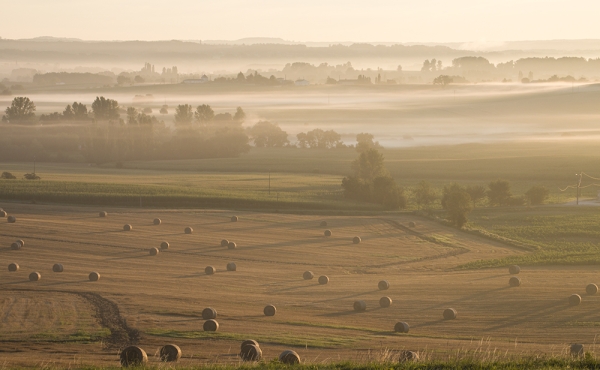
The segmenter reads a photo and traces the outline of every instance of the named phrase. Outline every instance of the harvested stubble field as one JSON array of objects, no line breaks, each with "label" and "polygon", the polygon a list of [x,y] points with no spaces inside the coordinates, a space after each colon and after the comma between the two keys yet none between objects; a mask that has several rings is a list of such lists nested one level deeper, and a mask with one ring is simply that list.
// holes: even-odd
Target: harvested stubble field
[{"label": "harvested stubble field", "polygon": [[[454,270],[458,266],[477,260],[508,257],[526,253],[495,242],[462,233],[430,221],[418,220],[415,228],[405,227],[413,219],[410,215],[368,216],[325,216],[198,210],[105,209],[109,217],[99,218],[97,208],[14,204],[3,207],[18,218],[15,224],[0,222],[0,258],[5,265],[17,261],[21,270],[9,273],[6,267],[0,270],[0,333],[0,361],[7,366],[75,365],[118,366],[118,348],[136,342],[148,352],[151,364],[158,364],[157,350],[165,343],[176,343],[183,349],[182,366],[205,364],[238,364],[239,342],[251,338],[260,341],[265,360],[275,359],[283,349],[294,348],[307,363],[385,360],[391,350],[414,349],[435,360],[456,356],[457,351],[474,351],[511,356],[564,353],[569,343],[583,343],[593,352],[600,322],[600,296],[585,296],[585,285],[598,280],[595,267],[522,267],[520,288],[509,288],[507,267],[479,270]],[[218,312],[219,332],[203,332],[202,309],[213,306]],[[302,277],[305,270],[331,278],[326,286]],[[442,311],[450,306],[458,311],[458,320],[442,321]],[[397,321],[410,323],[409,334],[397,334],[392,331]],[[171,243],[169,248],[152,257],[148,250],[164,241]],[[584,299],[580,306],[568,306],[568,296],[579,292]],[[278,307],[275,317],[266,317],[262,310],[268,303]],[[352,308],[355,300],[367,302],[367,312],[354,312]],[[379,298],[389,296],[393,301],[391,308],[379,308]],[[24,238],[25,246],[20,250],[10,250],[10,242]],[[324,238],[320,221],[326,220],[333,236]],[[236,242],[237,250],[219,246],[223,238]],[[41,281],[31,283],[27,278],[31,271],[41,272]],[[98,283],[87,280],[91,270],[102,274]],[[385,279],[391,284],[388,290],[378,291],[378,281]],[[64,264],[64,273],[52,273],[53,263]],[[214,275],[205,275],[204,268],[209,265],[217,267]],[[238,264],[235,272],[225,270],[228,261]],[[360,245],[351,243],[356,234],[362,238]],[[133,230],[123,231],[123,224],[132,224]],[[193,234],[183,233],[186,226],[194,228]],[[161,217],[162,225],[152,224],[155,217]],[[239,216],[239,222],[229,221],[233,214]]]}]

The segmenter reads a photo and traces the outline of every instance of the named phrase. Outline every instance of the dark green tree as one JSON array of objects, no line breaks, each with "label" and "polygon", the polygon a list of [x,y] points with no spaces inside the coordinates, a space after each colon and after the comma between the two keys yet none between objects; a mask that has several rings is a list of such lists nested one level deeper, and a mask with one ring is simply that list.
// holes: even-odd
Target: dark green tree
[{"label": "dark green tree", "polygon": [[12,101],[11,106],[6,108],[5,112],[7,120],[12,123],[27,122],[34,120],[35,116],[36,107],[34,103],[27,97],[15,97]]},{"label": "dark green tree", "polygon": [[246,117],[246,114],[241,107],[237,107],[236,110],[236,111],[233,117],[233,120],[237,122],[243,123]]},{"label": "dark green tree", "polygon": [[203,123],[211,121],[214,119],[215,115],[213,109],[208,105],[204,104],[199,106],[198,106],[194,115],[195,115],[196,121]]},{"label": "dark green tree", "polygon": [[486,197],[486,189],[484,186],[480,185],[472,185],[466,187],[466,191],[470,196],[473,202],[473,206],[475,207],[477,203],[478,202]]},{"label": "dark green tree", "polygon": [[548,199],[549,195],[549,191],[546,187],[537,185],[539,186],[534,186],[529,189],[525,194],[527,200],[530,205],[540,205],[544,203]]},{"label": "dark green tree", "polygon": [[376,177],[387,177],[390,175],[384,165],[384,156],[376,149],[372,148],[360,153],[359,157],[352,163],[351,167],[354,172],[354,176],[371,183]]},{"label": "dark green tree", "polygon": [[422,180],[416,187],[413,192],[415,199],[415,201],[419,207],[419,208],[423,206],[427,207],[437,199],[437,195],[435,191],[429,182]]},{"label": "dark green tree", "polygon": [[443,208],[445,209],[448,215],[448,218],[452,224],[459,228],[461,228],[467,223],[469,214],[473,208],[471,197],[462,187],[456,184],[452,184],[444,187],[443,195],[441,203]]},{"label": "dark green tree", "polygon": [[108,120],[119,119],[119,106],[117,100],[107,99],[102,96],[100,97],[96,97],[95,101],[92,104],[92,110],[97,121],[98,120]]},{"label": "dark green tree", "polygon": [[270,122],[264,121],[260,121],[250,128],[249,131],[250,135],[253,140],[256,147],[282,147],[289,143],[288,138],[288,134],[284,131],[276,124]]},{"label": "dark green tree", "polygon": [[361,134],[357,134],[356,139],[357,143],[356,146],[356,150],[360,153],[361,153],[368,150],[372,148],[374,149],[378,149],[382,148],[380,144],[379,143],[374,141],[374,137],[372,134],[366,133],[359,133]]},{"label": "dark green tree", "polygon": [[191,124],[194,117],[194,115],[192,111],[192,106],[187,104],[183,104],[185,105],[177,105],[174,119],[175,117],[175,124],[178,125],[187,125]]},{"label": "dark green tree", "polygon": [[498,179],[489,183],[488,188],[487,195],[491,206],[497,206],[508,205],[512,196],[509,182],[505,180]]}]

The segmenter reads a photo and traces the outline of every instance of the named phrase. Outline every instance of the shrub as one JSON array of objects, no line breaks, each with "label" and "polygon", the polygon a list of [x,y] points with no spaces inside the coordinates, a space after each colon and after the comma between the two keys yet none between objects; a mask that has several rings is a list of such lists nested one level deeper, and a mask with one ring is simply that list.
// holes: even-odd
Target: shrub
[{"label": "shrub", "polygon": [[1,179],[16,179],[16,176],[9,172],[3,172],[0,176]]},{"label": "shrub", "polygon": [[549,195],[549,191],[546,187],[542,186],[533,186],[525,193],[525,197],[530,205],[539,205],[544,203],[548,199]]}]

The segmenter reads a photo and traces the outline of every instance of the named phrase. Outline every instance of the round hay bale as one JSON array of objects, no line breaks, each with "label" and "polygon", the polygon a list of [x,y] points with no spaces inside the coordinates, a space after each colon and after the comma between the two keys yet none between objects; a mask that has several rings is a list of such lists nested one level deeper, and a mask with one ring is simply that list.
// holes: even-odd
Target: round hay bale
[{"label": "round hay bale", "polygon": [[215,332],[218,330],[219,326],[218,322],[216,320],[212,319],[205,321],[205,323],[203,325],[203,330],[206,331],[210,331]]},{"label": "round hay bale", "polygon": [[279,361],[284,364],[293,365],[298,364],[301,362],[300,357],[295,351],[291,350],[284,350],[279,356]]},{"label": "round hay bale", "polygon": [[8,266],[8,271],[11,272],[17,272],[19,269],[20,268],[18,264],[16,263],[10,263]]},{"label": "round hay bale", "polygon": [[416,223],[412,221],[411,220],[408,224],[410,228],[414,228],[416,227]]},{"label": "round hay bale", "polygon": [[229,243],[230,242],[226,239],[222,239],[224,240],[221,240],[221,247],[228,247]]},{"label": "round hay bale", "polygon": [[88,277],[90,282],[91,281],[94,282],[99,280],[100,278],[100,274],[97,272],[91,272]]},{"label": "round hay bale", "polygon": [[332,234],[330,230],[325,230],[324,232],[324,236],[326,237],[330,237]]},{"label": "round hay bale", "polygon": [[321,221],[320,226],[322,227],[326,227],[327,226],[327,222],[325,221]]},{"label": "round hay bale", "polygon": [[274,316],[276,313],[276,307],[273,305],[268,305],[264,308],[263,312],[265,316]]},{"label": "round hay bale", "polygon": [[237,265],[233,262],[229,262],[231,263],[228,263],[226,267],[227,271],[236,271],[237,269]]},{"label": "round hay bale", "polygon": [[354,238],[353,236],[353,244],[359,244],[361,242],[361,238],[359,236],[355,236]]},{"label": "round hay bale", "polygon": [[205,269],[205,274],[208,275],[213,275],[216,271],[216,269],[212,266],[207,266]]},{"label": "round hay bale", "polygon": [[388,281],[386,280],[381,280],[380,282],[379,280],[378,286],[379,290],[385,290],[389,289],[390,285]]},{"label": "round hay bale", "polygon": [[591,283],[586,286],[586,293],[589,295],[593,295],[598,293],[598,286],[595,284]]},{"label": "round hay bale", "polygon": [[318,281],[320,285],[324,285],[328,284],[329,280],[328,276],[324,275],[323,275],[319,277]]},{"label": "round hay bale", "polygon": [[7,221],[9,223],[15,223],[16,221],[16,217],[11,215],[12,216],[8,216]]},{"label": "round hay bale", "polygon": [[404,362],[417,361],[419,360],[419,356],[418,352],[408,350],[404,350],[400,352],[399,357],[399,362]]},{"label": "round hay bale", "polygon": [[24,247],[24,240],[20,239],[16,241],[18,243],[22,246],[20,247]]},{"label": "round hay bale", "polygon": [[125,367],[133,366],[133,367],[146,365],[148,358],[146,352],[142,348],[135,346],[129,346],[122,350],[120,354],[120,361],[122,366]]},{"label": "round hay bale", "polygon": [[7,217],[7,213],[3,210],[0,210],[0,218],[4,218]]},{"label": "round hay bale", "polygon": [[31,274],[30,272],[29,279],[31,281],[39,281],[41,278],[41,274],[38,272],[32,272]]},{"label": "round hay bale", "polygon": [[250,339],[248,340],[244,340],[241,344],[240,348],[242,348],[246,345],[254,345],[258,347],[260,347],[258,342],[256,340]]},{"label": "round hay bale", "polygon": [[238,217],[236,216],[232,216],[230,220],[232,221],[230,222],[236,222],[238,221]]},{"label": "round hay bale", "polygon": [[190,227],[186,227],[184,230],[185,234],[191,234],[193,233],[193,229]]},{"label": "round hay bale", "polygon": [[509,285],[512,287],[519,287],[521,284],[521,279],[515,276],[514,276],[509,279]]},{"label": "round hay bale", "polygon": [[217,312],[214,308],[208,307],[202,310],[202,318],[205,320],[216,319],[217,317]]},{"label": "round hay bale", "polygon": [[132,226],[130,224],[126,224],[123,226],[123,230],[126,231],[130,231],[132,230]]},{"label": "round hay bale", "polygon": [[53,265],[52,271],[56,273],[60,273],[64,271],[64,268],[62,264],[58,264],[58,263]]},{"label": "round hay bale", "polygon": [[242,360],[245,361],[260,361],[262,357],[262,351],[258,345],[256,344],[251,344],[249,343],[241,346],[241,350],[239,355]]},{"label": "round hay bale", "polygon": [[168,242],[164,241],[162,243],[161,241],[160,248],[164,250],[165,250],[169,249],[170,245]]},{"label": "round hay bale", "polygon": [[151,248],[150,247],[149,253],[151,256],[155,256],[159,254],[159,252],[160,252],[158,248],[153,248],[155,247]]},{"label": "round hay bale", "polygon": [[157,218],[156,217],[153,221],[153,224],[156,225],[160,225],[162,223],[161,219]]},{"label": "round hay bale", "polygon": [[306,280],[310,280],[314,278],[314,275],[312,271],[305,271],[303,274],[303,279]]},{"label": "round hay bale", "polygon": [[444,320],[453,320],[457,318],[457,312],[455,309],[451,308],[448,308],[443,311],[443,316]]},{"label": "round hay bale", "polygon": [[108,215],[106,211],[102,211],[100,212],[99,213],[99,217],[107,217],[107,215]]},{"label": "round hay bale", "polygon": [[168,344],[162,347],[161,348],[159,353],[160,357],[160,360],[164,362],[177,362],[181,357],[182,353],[180,347],[174,344]]},{"label": "round hay bale", "polygon": [[380,297],[379,303],[381,308],[386,308],[390,307],[392,303],[392,299],[389,297],[385,296],[381,298]]},{"label": "round hay bale", "polygon": [[11,249],[14,250],[20,250],[22,246],[19,242],[13,242],[11,245]]},{"label": "round hay bale", "polygon": [[409,327],[408,323],[404,322],[397,322],[394,327],[394,331],[400,333],[408,333],[409,331]]},{"label": "round hay bale", "polygon": [[367,306],[365,301],[359,300],[360,301],[355,301],[353,305],[354,311],[358,312],[362,312],[366,311]]},{"label": "round hay bale", "polygon": [[583,356],[584,354],[584,346],[581,344],[571,344],[570,348],[570,352],[571,356],[578,357]]},{"label": "round hay bale", "polygon": [[228,245],[228,249],[231,249],[232,250],[237,248],[237,246],[235,242],[229,242]]},{"label": "round hay bale", "polygon": [[510,266],[509,267],[509,273],[515,275],[520,273],[520,267],[516,265],[512,265]]},{"label": "round hay bale", "polygon": [[569,304],[573,306],[579,305],[580,304],[582,300],[581,296],[577,294],[574,294],[569,297]]}]

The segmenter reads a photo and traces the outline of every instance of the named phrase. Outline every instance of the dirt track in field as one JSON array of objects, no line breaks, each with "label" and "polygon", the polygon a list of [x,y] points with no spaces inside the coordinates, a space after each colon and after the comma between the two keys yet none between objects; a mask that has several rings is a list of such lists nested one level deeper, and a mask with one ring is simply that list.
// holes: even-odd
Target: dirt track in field
[{"label": "dirt track in field", "polygon": [[[240,340],[252,337],[262,342],[265,359],[275,358],[282,349],[295,348],[307,360],[315,362],[343,359],[370,360],[390,349],[419,349],[440,357],[455,349],[494,348],[514,354],[561,351],[568,342],[593,343],[600,324],[600,301],[598,296],[585,296],[581,306],[569,307],[566,300],[571,293],[585,293],[585,285],[596,280],[595,268],[523,268],[521,288],[508,288],[508,274],[504,268],[475,271],[457,271],[452,268],[473,260],[505,257],[525,252],[406,215],[385,217],[315,216],[238,212],[239,222],[230,222],[231,212],[214,210],[162,210],[108,209],[108,218],[100,218],[96,208],[9,204],[2,207],[18,217],[15,225],[0,221],[0,259],[5,266],[16,261],[21,269],[15,273],[0,269],[0,290],[5,297],[0,303],[0,316],[10,317],[1,329],[6,334],[0,341],[0,360],[16,365],[37,366],[43,363],[118,365],[117,349],[135,342],[147,350],[153,363],[160,345],[173,342],[183,347],[183,364],[206,363],[238,363],[237,352]],[[203,332],[201,312],[206,307],[217,308],[220,330],[215,334]],[[107,331],[111,334],[90,343],[74,340],[82,332]],[[392,332],[396,321],[407,321],[412,326],[408,336]],[[459,310],[458,320],[444,321],[440,312],[449,306]],[[157,246],[168,240],[171,248],[151,257],[147,250]],[[368,308],[363,314],[352,311],[354,300],[365,300]],[[261,311],[266,304],[274,304],[278,311],[274,317],[265,317]],[[389,295],[394,301],[390,308],[379,308],[380,297]],[[8,248],[15,239],[25,239],[24,249],[15,251]],[[232,250],[219,246],[223,237],[237,243],[237,249]],[[42,273],[42,280],[30,283],[27,277],[32,270]],[[86,276],[92,271],[101,272],[100,282],[90,282]],[[377,282],[384,279],[390,282],[390,290],[378,291]],[[315,279],[324,274],[331,278],[328,285],[319,285]],[[65,272],[52,273],[53,263],[63,263]],[[314,271],[315,280],[302,280],[304,270]],[[216,266],[217,274],[205,275],[205,266]],[[225,271],[228,261],[238,264],[235,272]],[[188,225],[195,230],[190,236],[182,232]],[[360,245],[351,243],[354,235],[362,237]],[[164,221],[158,227],[151,222],[157,216]],[[126,222],[134,227],[127,233],[122,228]],[[332,230],[332,237],[322,236],[325,228]],[[407,227],[409,220],[418,222],[415,228]],[[318,226],[325,219],[328,227]]]}]

